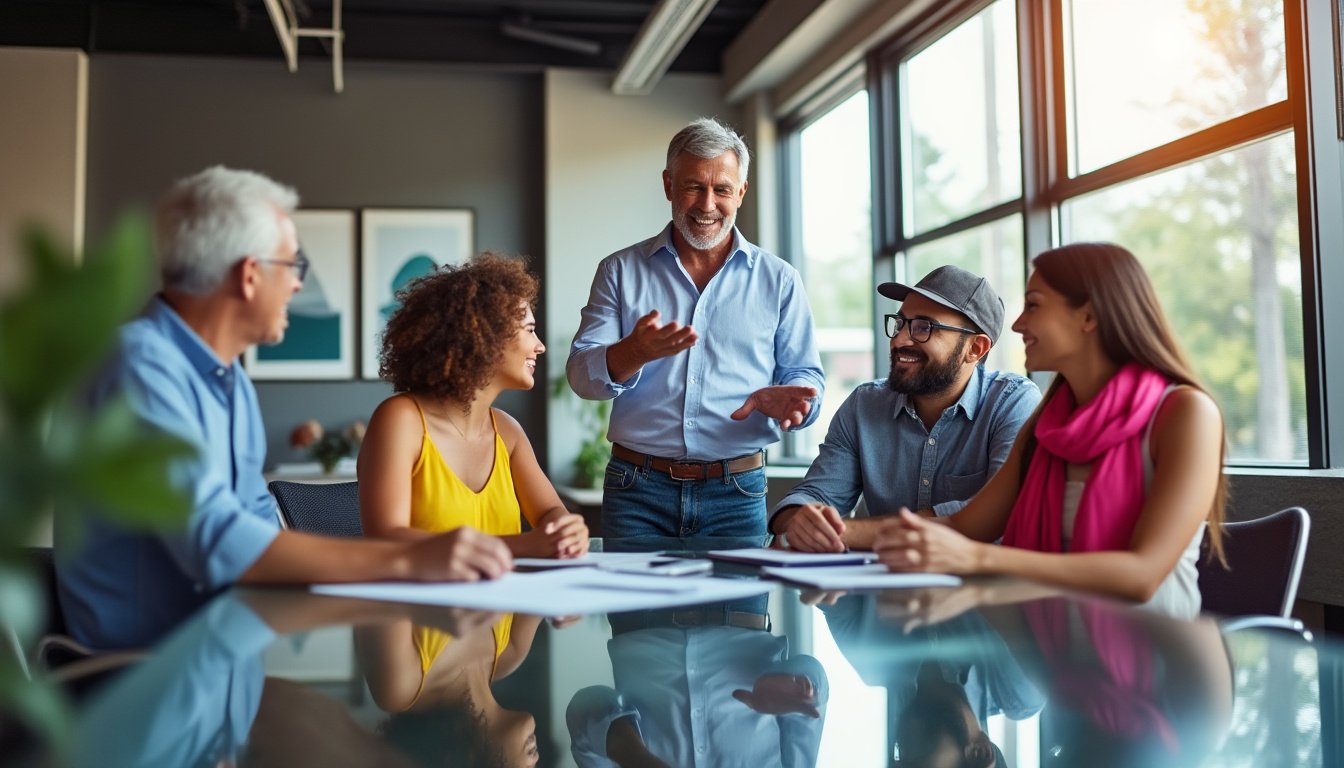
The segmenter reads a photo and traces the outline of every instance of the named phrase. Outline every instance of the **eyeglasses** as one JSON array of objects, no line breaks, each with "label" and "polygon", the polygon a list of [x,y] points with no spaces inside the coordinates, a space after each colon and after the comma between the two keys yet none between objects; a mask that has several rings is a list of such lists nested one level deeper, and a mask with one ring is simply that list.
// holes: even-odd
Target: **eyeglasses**
[{"label": "eyeglasses", "polygon": [[912,340],[919,343],[927,342],[931,336],[934,329],[949,330],[973,335],[981,332],[971,329],[939,323],[925,318],[907,318],[899,314],[885,314],[885,333],[890,338],[895,338],[903,328],[908,327],[908,331]]},{"label": "eyeglasses", "polygon": [[293,268],[299,281],[303,282],[310,266],[310,262],[301,247],[297,249],[294,260],[285,260],[265,258],[259,260],[259,261]]}]

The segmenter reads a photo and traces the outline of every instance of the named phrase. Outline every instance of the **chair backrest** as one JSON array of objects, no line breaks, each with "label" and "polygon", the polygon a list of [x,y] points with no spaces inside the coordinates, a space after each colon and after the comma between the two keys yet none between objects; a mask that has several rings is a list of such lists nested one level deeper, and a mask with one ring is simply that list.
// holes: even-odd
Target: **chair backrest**
[{"label": "chair backrest", "polygon": [[303,483],[277,480],[269,483],[268,488],[276,500],[285,526],[292,530],[341,537],[362,537],[359,506],[358,485],[356,481],[326,484]]},{"label": "chair backrest", "polygon": [[1302,507],[1291,507],[1254,520],[1224,524],[1228,568],[1207,557],[1207,536],[1198,565],[1200,590],[1204,611],[1229,616],[1263,615],[1289,617],[1295,599],[1305,556],[1310,527],[1310,517]]}]

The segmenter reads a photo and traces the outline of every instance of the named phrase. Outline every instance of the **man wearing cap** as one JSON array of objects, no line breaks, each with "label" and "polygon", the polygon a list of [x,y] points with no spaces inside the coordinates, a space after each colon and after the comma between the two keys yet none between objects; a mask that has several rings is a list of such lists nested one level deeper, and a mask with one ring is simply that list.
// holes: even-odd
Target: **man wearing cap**
[{"label": "man wearing cap", "polygon": [[[1037,386],[1021,375],[984,369],[983,361],[1003,328],[1004,305],[986,279],[955,266],[940,266],[913,286],[884,282],[877,290],[885,297],[902,302],[899,313],[884,316],[890,342],[891,366],[888,378],[860,385],[840,406],[807,476],[773,509],[768,528],[794,549],[820,552],[871,548],[879,516],[893,514],[905,506],[927,516],[947,516],[959,511],[1005,461],[1018,432],[1041,398]],[[852,510],[862,494],[871,517],[845,520],[840,511]]]}]

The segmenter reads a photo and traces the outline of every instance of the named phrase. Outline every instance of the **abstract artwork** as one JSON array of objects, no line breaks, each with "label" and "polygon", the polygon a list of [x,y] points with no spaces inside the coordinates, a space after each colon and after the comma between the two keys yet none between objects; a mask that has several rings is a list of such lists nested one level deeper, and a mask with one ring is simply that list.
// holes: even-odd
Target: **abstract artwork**
[{"label": "abstract artwork", "polygon": [[474,216],[470,210],[408,210],[364,209],[361,213],[362,244],[361,257],[362,352],[361,377],[377,380],[382,333],[388,319],[399,306],[395,294],[417,278],[432,273],[439,265],[460,263],[470,258],[474,251]]},{"label": "abstract artwork", "polygon": [[354,377],[355,259],[355,220],[353,210],[299,210],[292,214],[301,248],[310,265],[303,287],[292,299],[288,308],[288,327],[283,340],[277,345],[251,347],[246,351],[244,361],[251,378],[261,380],[289,379],[298,380],[350,379]]}]

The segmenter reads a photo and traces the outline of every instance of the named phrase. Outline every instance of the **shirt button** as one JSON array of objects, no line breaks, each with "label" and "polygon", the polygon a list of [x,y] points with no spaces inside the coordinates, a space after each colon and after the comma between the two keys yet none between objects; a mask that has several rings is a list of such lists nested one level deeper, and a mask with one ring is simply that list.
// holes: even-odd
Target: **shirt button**
[{"label": "shirt button", "polygon": [[692,377],[689,377],[689,382],[690,384],[694,384],[696,383],[696,379],[693,375]]},{"label": "shirt button", "polygon": [[694,427],[695,423],[694,420],[688,420],[687,419],[686,426],[690,427]]},{"label": "shirt button", "polygon": [[936,444],[936,439],[934,438],[929,438],[927,442],[929,444],[928,445],[932,446]]},{"label": "shirt button", "polygon": [[226,372],[225,369],[221,368],[217,368],[215,372],[216,376],[220,376],[220,377],[224,376]]},{"label": "shirt button", "polygon": [[924,486],[929,486],[930,482],[928,478],[923,478],[920,483]]}]

